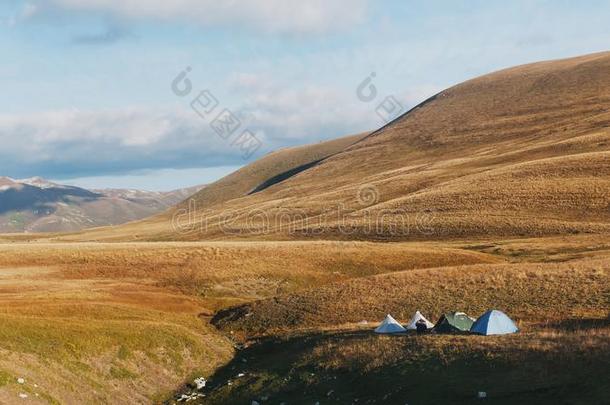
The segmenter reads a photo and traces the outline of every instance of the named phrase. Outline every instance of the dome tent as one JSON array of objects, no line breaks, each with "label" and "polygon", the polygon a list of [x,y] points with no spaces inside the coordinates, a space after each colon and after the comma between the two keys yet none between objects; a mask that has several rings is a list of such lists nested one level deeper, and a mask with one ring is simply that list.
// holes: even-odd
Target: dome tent
[{"label": "dome tent", "polygon": [[424,317],[420,312],[421,311],[416,311],[416,312],[411,319],[411,320],[406,327],[407,330],[415,330],[417,329],[416,324],[420,319],[424,320],[428,329],[434,328],[434,324],[433,324]]},{"label": "dome tent", "polygon": [[471,327],[474,323],[474,319],[468,316],[462,312],[450,312],[442,315],[434,327],[434,331],[441,333],[460,333],[469,332]]},{"label": "dome tent", "polygon": [[385,334],[397,333],[406,332],[406,329],[395,320],[392,316],[388,314],[384,320],[375,330],[376,333]]},{"label": "dome tent", "polygon": [[514,333],[518,331],[518,329],[514,322],[504,313],[498,310],[490,310],[485,313],[475,321],[470,330],[473,333],[484,335],[498,335]]}]

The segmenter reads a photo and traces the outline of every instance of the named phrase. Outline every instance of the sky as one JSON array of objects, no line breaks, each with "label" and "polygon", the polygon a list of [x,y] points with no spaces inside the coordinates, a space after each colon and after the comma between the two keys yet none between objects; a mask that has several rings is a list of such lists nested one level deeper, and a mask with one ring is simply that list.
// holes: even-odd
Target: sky
[{"label": "sky", "polygon": [[393,117],[447,87],[488,72],[520,64],[608,50],[610,5],[607,1],[506,1],[316,0],[174,0],[3,0],[0,4],[0,89],[0,176],[19,178],[38,176],[89,188],[118,187],[164,190],[209,183],[279,148],[316,142],[378,128]]}]

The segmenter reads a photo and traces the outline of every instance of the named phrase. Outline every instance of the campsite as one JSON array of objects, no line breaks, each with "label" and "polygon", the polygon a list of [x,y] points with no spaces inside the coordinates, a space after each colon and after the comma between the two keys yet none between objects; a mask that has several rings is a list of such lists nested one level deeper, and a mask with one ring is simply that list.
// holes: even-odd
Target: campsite
[{"label": "campsite", "polygon": [[0,100],[0,405],[610,405],[610,2],[595,0],[566,1],[242,0],[0,0],[1,96]]},{"label": "campsite", "polygon": [[410,330],[419,333],[445,333],[491,335],[501,335],[515,333],[519,331],[514,322],[505,314],[501,311],[495,310],[491,310],[486,312],[477,319],[472,318],[462,312],[447,312],[442,315],[435,325],[429,321],[417,310],[405,328],[389,314],[386,317],[375,330],[375,333],[393,335],[404,333]]}]

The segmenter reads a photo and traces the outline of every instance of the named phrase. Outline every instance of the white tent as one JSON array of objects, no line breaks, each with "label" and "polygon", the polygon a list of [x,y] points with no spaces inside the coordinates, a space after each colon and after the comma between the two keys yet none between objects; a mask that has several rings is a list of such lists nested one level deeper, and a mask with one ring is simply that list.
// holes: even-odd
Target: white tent
[{"label": "white tent", "polygon": [[406,332],[406,329],[395,320],[392,316],[388,314],[384,320],[375,330],[376,333],[386,334]]},{"label": "white tent", "polygon": [[418,311],[416,311],[416,312],[406,327],[406,329],[411,330],[415,330],[417,329],[416,324],[420,319],[424,320],[428,329],[434,328],[434,324],[429,321]]}]

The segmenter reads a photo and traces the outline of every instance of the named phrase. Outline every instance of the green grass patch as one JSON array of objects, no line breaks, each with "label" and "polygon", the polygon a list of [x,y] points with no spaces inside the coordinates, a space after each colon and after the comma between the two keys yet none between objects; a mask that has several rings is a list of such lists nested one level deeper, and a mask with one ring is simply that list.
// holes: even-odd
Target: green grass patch
[{"label": "green grass patch", "polygon": [[14,381],[14,377],[9,373],[3,370],[0,370],[0,387],[5,386]]},{"label": "green grass patch", "polygon": [[111,378],[124,380],[125,379],[133,379],[137,378],[137,374],[134,373],[130,371],[123,367],[117,366],[111,366],[109,373],[110,373]]}]

